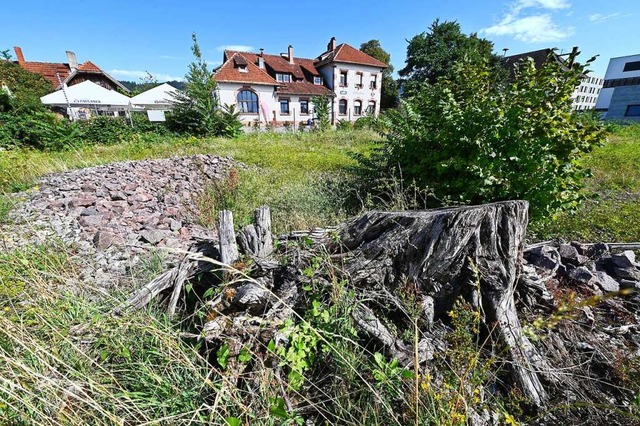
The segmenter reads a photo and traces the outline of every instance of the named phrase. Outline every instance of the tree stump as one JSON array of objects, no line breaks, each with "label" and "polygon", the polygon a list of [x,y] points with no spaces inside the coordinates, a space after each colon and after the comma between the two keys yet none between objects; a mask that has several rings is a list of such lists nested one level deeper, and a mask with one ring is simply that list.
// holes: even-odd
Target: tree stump
[{"label": "tree stump", "polygon": [[490,330],[493,323],[513,362],[512,374],[514,379],[526,396],[539,407],[547,396],[533,366],[536,356],[533,346],[523,334],[515,308],[514,293],[519,272],[528,216],[528,203],[524,201],[509,201],[486,205],[421,211],[395,212],[372,211],[343,225],[339,230],[340,244],[332,247],[333,252],[342,258],[344,271],[353,286],[385,288],[393,293],[403,285],[412,284],[421,295],[433,297],[435,318],[444,315],[450,310],[456,298],[461,295],[470,302],[481,305],[486,315],[485,322]]}]

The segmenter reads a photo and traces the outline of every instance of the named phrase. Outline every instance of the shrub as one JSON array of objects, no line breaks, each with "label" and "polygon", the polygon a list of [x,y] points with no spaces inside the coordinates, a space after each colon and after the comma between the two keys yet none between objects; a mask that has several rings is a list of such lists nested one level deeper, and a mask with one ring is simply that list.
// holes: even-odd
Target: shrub
[{"label": "shrub", "polygon": [[354,126],[353,123],[347,120],[339,120],[336,125],[336,129],[340,131],[348,131],[353,130]]},{"label": "shrub", "polygon": [[604,141],[604,132],[594,120],[583,119],[571,111],[571,94],[585,73],[585,66],[575,63],[573,54],[568,60],[572,67],[562,66],[550,59],[543,68],[536,69],[532,60],[521,63],[517,68],[513,81],[502,85],[493,76],[489,65],[463,61],[456,63],[454,77],[442,77],[436,85],[424,84],[415,96],[402,104],[401,108],[388,114],[389,128],[386,140],[369,159],[359,157],[368,177],[377,178],[388,175],[389,170],[395,170],[410,182],[415,181],[418,187],[432,189],[438,203],[479,203],[510,199],[528,199],[533,217],[560,210],[572,210],[582,199],[583,180],[590,173],[580,163],[581,157]]}]

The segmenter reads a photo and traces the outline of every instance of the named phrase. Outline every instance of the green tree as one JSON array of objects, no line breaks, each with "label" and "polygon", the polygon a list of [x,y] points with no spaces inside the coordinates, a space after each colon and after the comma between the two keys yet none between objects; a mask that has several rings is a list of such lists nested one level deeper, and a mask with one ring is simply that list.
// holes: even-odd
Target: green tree
[{"label": "green tree", "polygon": [[511,199],[524,199],[530,202],[532,216],[542,216],[559,210],[575,208],[584,196],[581,192],[584,179],[590,173],[581,166],[581,157],[603,141],[604,135],[598,124],[571,112],[571,95],[585,74],[585,66],[575,62],[572,56],[565,65],[552,60],[538,70],[531,59],[518,64],[513,81],[498,85],[490,63],[465,56],[451,64],[450,71],[439,76],[436,84],[425,84],[397,110],[390,113],[388,138],[369,160],[360,160],[376,177],[384,176],[394,169],[407,181],[416,183],[419,188],[432,190],[438,203],[479,203]]},{"label": "green tree", "polygon": [[467,35],[462,32],[460,26],[457,22],[441,22],[436,19],[427,32],[416,35],[410,40],[407,49],[406,66],[398,72],[403,79],[403,87],[406,97],[410,96],[418,90],[420,85],[425,83],[434,84],[442,77],[451,77],[456,70],[454,65],[463,60],[467,63],[473,65],[488,64],[498,79],[505,74],[501,67],[500,58],[492,53],[494,44],[488,40],[480,38],[474,33]]},{"label": "green tree", "polygon": [[324,131],[329,129],[331,125],[330,118],[329,104],[330,104],[328,97],[325,95],[320,95],[322,96],[313,97],[311,101],[314,106],[314,111],[317,116],[318,120],[317,126],[320,131]]},{"label": "green tree", "polygon": [[214,97],[216,82],[212,78],[212,73],[203,57],[197,41],[197,36],[193,32],[192,37],[193,44],[191,48],[194,59],[189,65],[188,72],[185,77],[185,92],[177,95],[170,115],[166,123],[170,129],[182,133],[203,136],[220,133],[220,121],[216,111],[217,103]]},{"label": "green tree", "polygon": [[398,103],[398,85],[392,75],[395,68],[390,64],[391,58],[390,54],[381,47],[379,40],[373,39],[361,44],[360,49],[361,51],[378,60],[388,65],[388,68],[385,69],[382,74],[381,101],[381,109],[387,109],[396,107]]},{"label": "green tree", "polygon": [[40,101],[40,97],[52,92],[54,89],[51,83],[41,75],[29,72],[25,70],[17,64],[7,60],[0,60],[0,85],[5,84],[11,90],[13,97],[12,103],[13,107],[21,109],[25,108],[34,109],[44,109]]}]

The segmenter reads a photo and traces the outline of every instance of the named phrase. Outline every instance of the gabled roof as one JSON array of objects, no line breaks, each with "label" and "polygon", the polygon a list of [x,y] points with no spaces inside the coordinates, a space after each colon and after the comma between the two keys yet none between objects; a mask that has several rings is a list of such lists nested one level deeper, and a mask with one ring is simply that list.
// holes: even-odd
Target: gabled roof
[{"label": "gabled roof", "polygon": [[103,75],[124,91],[129,92],[129,90],[116,79],[111,76],[91,61],[87,61],[81,64],[74,71],[68,63],[58,63],[46,62],[26,61],[23,56],[22,51],[19,47],[14,47],[18,58],[15,62],[27,71],[41,75],[53,85],[57,89],[61,88],[60,80],[64,84],[69,83],[77,74],[86,73],[99,74]]},{"label": "gabled roof", "polygon": [[[323,85],[318,85],[313,83],[313,77],[322,76],[315,67],[313,59],[293,57],[293,64],[290,63],[288,59],[279,55],[265,54],[260,54],[248,52],[225,51],[223,60],[225,60],[223,67],[230,63],[232,67],[235,58],[241,56],[247,60],[247,67],[248,73],[240,73],[246,75],[252,73],[251,66],[255,67],[261,72],[267,75],[276,87],[279,94],[283,94],[317,96],[321,95],[336,96],[333,92]],[[294,79],[290,82],[278,82],[272,76],[277,73],[291,74]],[[261,56],[264,60],[265,68],[261,70],[257,65]],[[218,81],[230,81],[237,82],[237,80],[219,80],[220,73],[216,72],[213,77]],[[233,76],[229,77],[224,75],[225,78],[234,78]]]},{"label": "gabled roof", "polygon": [[338,62],[360,64],[386,69],[388,65],[353,47],[345,43],[341,43],[334,50],[325,52],[317,58],[315,65],[317,67],[325,65],[332,62]]},{"label": "gabled roof", "polygon": [[61,81],[65,81],[71,71],[68,64],[62,63],[32,62],[25,62],[21,63],[17,62],[24,70],[41,75],[55,87],[59,87],[60,83],[58,79],[58,74]]},{"label": "gabled roof", "polygon": [[[278,86],[279,84],[275,79],[268,75],[267,71],[256,66],[247,54],[238,52],[225,52],[225,60],[223,64],[214,71],[212,78],[218,82],[228,82]],[[243,58],[238,61],[244,60],[246,64],[245,68],[246,72],[240,71],[237,63],[233,58]]]}]

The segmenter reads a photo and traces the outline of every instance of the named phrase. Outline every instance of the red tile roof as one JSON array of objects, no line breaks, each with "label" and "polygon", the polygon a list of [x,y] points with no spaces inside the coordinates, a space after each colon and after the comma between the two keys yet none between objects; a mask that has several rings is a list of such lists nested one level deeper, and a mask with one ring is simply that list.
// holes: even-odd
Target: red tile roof
[{"label": "red tile roof", "polygon": [[[214,73],[212,77],[215,81],[222,82],[246,83],[270,85],[276,86],[280,84],[264,70],[259,68],[251,59],[249,54],[237,52],[225,52],[225,56],[228,58]],[[246,60],[247,64],[246,68],[247,72],[241,72],[235,65],[233,58],[237,56],[240,56]]]},{"label": "red tile roof", "polygon": [[87,61],[82,64],[78,66],[78,70],[82,71],[93,72],[103,72],[97,65],[90,61]]},{"label": "red tile roof", "polygon": [[335,96],[334,92],[322,85],[318,85],[305,81],[300,82],[282,83],[277,90],[277,94],[290,94],[301,95],[318,96],[322,95],[331,96]]},{"label": "red tile roof", "polygon": [[[68,77],[71,72],[68,64],[62,63],[32,62],[23,62],[19,65],[27,71],[43,75],[44,78],[51,82],[54,87],[58,87],[61,81],[63,81]],[[58,78],[58,74],[60,78],[59,82]]]},{"label": "red tile roof", "polygon": [[387,68],[388,66],[384,63],[349,45],[344,42],[336,47],[333,51],[326,52],[319,57],[317,61],[316,66],[324,65],[330,62],[340,62],[367,65],[382,68]]}]

